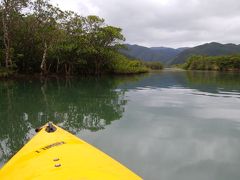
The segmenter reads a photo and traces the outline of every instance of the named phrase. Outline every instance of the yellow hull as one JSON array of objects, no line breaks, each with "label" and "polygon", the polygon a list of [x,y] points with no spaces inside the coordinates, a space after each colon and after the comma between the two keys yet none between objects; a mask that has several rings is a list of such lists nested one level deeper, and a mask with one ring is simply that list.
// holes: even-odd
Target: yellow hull
[{"label": "yellow hull", "polygon": [[0,170],[0,180],[15,180],[42,179],[70,180],[84,180],[101,179],[105,180],[110,179],[133,180],[141,178],[119,163],[107,155],[71,134],[60,128],[54,125],[55,131],[53,132],[47,132],[48,125],[45,125],[7,164]]}]

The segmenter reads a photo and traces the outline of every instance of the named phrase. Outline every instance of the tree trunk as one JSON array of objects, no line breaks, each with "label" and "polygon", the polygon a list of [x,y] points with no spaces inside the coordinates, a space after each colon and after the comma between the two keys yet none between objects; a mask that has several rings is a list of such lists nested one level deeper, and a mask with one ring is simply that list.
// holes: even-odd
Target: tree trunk
[{"label": "tree trunk", "polygon": [[51,72],[51,67],[52,65],[51,62],[48,68],[48,72]]},{"label": "tree trunk", "polygon": [[95,75],[99,75],[100,74],[100,70],[101,62],[98,58],[95,62]]},{"label": "tree trunk", "polygon": [[64,64],[65,70],[65,74],[67,77],[67,64]]},{"label": "tree trunk", "polygon": [[[46,92],[47,86],[47,79],[44,77],[43,81],[42,79],[41,82],[44,81],[41,87],[41,91],[43,96],[43,101],[45,102],[46,108],[44,109],[48,110],[45,112],[48,112],[49,106],[49,104]],[[45,117],[44,121],[46,121],[47,117],[47,114],[45,114],[45,116],[43,117]]]},{"label": "tree trunk", "polygon": [[71,72],[71,65],[69,64],[65,64],[65,74],[66,76],[70,76]]},{"label": "tree trunk", "polygon": [[8,68],[12,67],[13,62],[12,64],[11,53],[11,44],[9,28],[10,20],[8,16],[9,16],[8,13],[9,9],[9,5],[7,1],[6,1],[4,5],[3,15],[2,17],[3,33],[3,37],[5,49],[5,67]]},{"label": "tree trunk", "polygon": [[47,58],[46,60],[47,56],[47,52],[48,46],[47,48],[47,44],[45,41],[44,46],[44,50],[41,64],[40,69],[41,67],[42,74],[46,75],[47,73],[47,63],[46,65]]},{"label": "tree trunk", "polygon": [[59,65],[60,63],[59,58],[58,56],[57,61],[56,74],[60,73],[59,72]]}]

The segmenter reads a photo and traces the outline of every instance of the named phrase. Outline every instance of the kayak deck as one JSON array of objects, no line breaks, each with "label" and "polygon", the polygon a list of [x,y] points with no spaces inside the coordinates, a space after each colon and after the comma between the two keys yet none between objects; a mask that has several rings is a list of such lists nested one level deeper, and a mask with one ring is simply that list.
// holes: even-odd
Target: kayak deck
[{"label": "kayak deck", "polygon": [[119,163],[99,150],[80,139],[57,126],[53,125],[55,132],[47,132],[48,125],[45,125],[12,159],[0,170],[0,179],[39,179],[67,179],[69,180],[82,179],[86,180],[91,179],[142,179],[141,178]]}]

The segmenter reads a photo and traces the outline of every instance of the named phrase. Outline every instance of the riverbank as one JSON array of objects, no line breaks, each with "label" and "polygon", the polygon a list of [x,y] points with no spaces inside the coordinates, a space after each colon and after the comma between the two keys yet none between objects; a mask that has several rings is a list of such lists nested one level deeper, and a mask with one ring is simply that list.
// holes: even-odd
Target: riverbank
[{"label": "riverbank", "polygon": [[[92,74],[71,75],[59,74],[50,73],[50,74],[43,75],[40,73],[30,73],[28,74],[13,72],[10,73],[5,71],[3,72],[2,73],[0,68],[0,80],[30,80],[53,79],[65,79],[84,78],[88,77],[91,78],[95,78],[108,76],[107,77],[115,76],[119,77],[132,76],[137,76],[143,74],[143,75],[146,74],[153,72],[157,72],[156,70],[152,70],[144,68],[141,70],[137,70],[134,72],[130,71],[109,73],[105,73],[96,75]],[[159,71],[160,73],[160,70]]]},{"label": "riverbank", "polygon": [[120,54],[118,54],[116,59],[109,64],[108,68],[103,69],[98,73],[94,73],[94,70],[88,71],[89,72],[83,71],[77,71],[74,73],[59,73],[51,72],[44,74],[39,71],[34,73],[35,72],[29,73],[19,73],[18,70],[10,70],[6,68],[0,68],[0,79],[21,79],[25,78],[28,79],[37,78],[37,79],[45,77],[54,78],[59,78],[57,77],[64,78],[79,77],[94,76],[98,77],[104,75],[134,75],[138,74],[154,72],[158,72],[163,71],[164,67],[161,63],[157,62],[146,62],[138,60],[130,59]]},{"label": "riverbank", "polygon": [[181,65],[179,65],[179,67],[187,70],[198,70],[217,71],[233,71],[240,72],[240,55],[236,55],[220,56],[201,56],[197,55],[189,58],[187,62]]}]

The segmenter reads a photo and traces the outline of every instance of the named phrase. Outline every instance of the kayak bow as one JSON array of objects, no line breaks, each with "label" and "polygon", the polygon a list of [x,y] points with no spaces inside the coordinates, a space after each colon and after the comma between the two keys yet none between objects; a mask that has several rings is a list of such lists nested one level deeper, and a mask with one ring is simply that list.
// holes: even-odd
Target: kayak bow
[{"label": "kayak bow", "polygon": [[112,179],[129,179],[133,180],[141,178],[119,163],[99,150],[80,139],[57,126],[50,123],[37,130],[40,131],[0,170],[0,180],[11,179],[11,180],[18,179],[42,179],[74,180],[85,179],[105,179],[103,180]]}]

